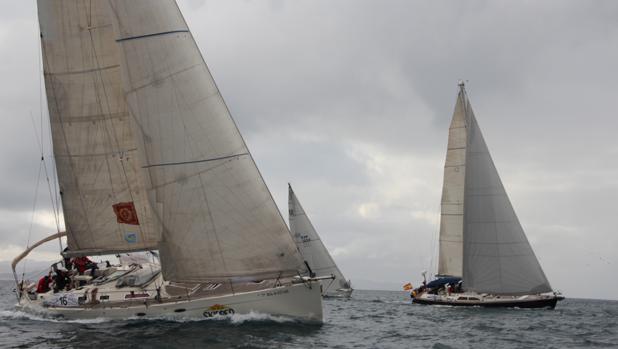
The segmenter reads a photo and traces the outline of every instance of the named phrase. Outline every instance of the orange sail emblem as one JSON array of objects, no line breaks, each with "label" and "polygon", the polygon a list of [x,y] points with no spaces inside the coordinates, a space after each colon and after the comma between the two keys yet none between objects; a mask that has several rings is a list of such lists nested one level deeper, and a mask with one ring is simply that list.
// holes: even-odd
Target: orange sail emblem
[{"label": "orange sail emblem", "polygon": [[112,206],[117,218],[117,222],[120,223],[134,225],[139,225],[139,221],[138,219],[136,210],[133,202],[122,202],[112,205]]}]

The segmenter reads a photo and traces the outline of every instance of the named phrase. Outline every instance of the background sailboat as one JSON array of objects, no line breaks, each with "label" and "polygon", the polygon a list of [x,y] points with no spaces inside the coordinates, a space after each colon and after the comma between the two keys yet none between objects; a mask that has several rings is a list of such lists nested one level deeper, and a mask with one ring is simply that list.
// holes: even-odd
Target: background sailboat
[{"label": "background sailboat", "polygon": [[[196,315],[258,311],[315,320],[323,318],[318,282],[298,277],[306,271],[301,257],[258,169],[230,114],[175,1],[171,0],[38,0],[45,80],[53,141],[69,248],[64,256],[72,257],[157,249],[160,255],[161,274],[146,285],[119,289],[107,278],[118,271],[130,275],[134,270],[121,265],[92,276],[98,279],[80,289],[85,298],[68,308],[48,300],[56,295],[33,295],[27,287],[20,290],[20,302],[23,307],[70,317],[114,317],[159,315],[169,313]],[[125,303],[136,294],[142,295],[138,305]],[[61,291],[71,298],[76,291]]]},{"label": "background sailboat", "polygon": [[349,297],[353,291],[351,287],[351,282],[345,278],[328,251],[319,236],[301,205],[290,184],[288,198],[290,231],[295,242],[303,257],[313,272],[319,275],[332,275],[335,279],[329,279],[321,280],[322,295],[329,297]]},{"label": "background sailboat", "polygon": [[541,306],[554,306],[560,297],[555,295],[536,257],[510,202],[487,147],[467,96],[463,82],[462,81],[449,131],[448,149],[445,164],[441,211],[438,279],[416,290],[417,295],[413,300],[418,303],[435,304],[536,307]]}]

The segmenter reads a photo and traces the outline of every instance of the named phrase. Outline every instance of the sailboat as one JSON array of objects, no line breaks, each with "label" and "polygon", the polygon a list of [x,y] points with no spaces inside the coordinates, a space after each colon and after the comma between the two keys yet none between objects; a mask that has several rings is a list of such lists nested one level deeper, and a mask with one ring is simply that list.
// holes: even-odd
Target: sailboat
[{"label": "sailboat", "polygon": [[562,296],[553,291],[536,257],[511,204],[494,164],[467,96],[464,83],[460,81],[457,101],[449,130],[448,147],[445,165],[441,209],[438,270],[437,278],[412,291],[413,303],[463,306],[504,307],[536,308],[541,307],[554,308]]},{"label": "sailboat", "polygon": [[[322,302],[319,277],[310,277],[286,225],[216,85],[175,0],[38,0],[38,7],[45,82],[55,158],[66,231],[54,234],[32,245],[12,262],[20,309],[69,319],[149,317],[167,316],[209,318],[254,312],[285,316],[310,321],[322,321]],[[19,281],[14,268],[35,247],[65,236],[69,247],[62,253],[63,260],[53,265],[51,289],[44,279],[39,293],[25,280]],[[76,270],[73,262],[82,257],[156,250],[157,261],[122,261],[118,264],[96,265],[90,260],[87,271]]]},{"label": "sailboat", "polygon": [[353,291],[350,280],[345,278],[323,243],[304,210],[290,184],[288,184],[289,190],[288,200],[290,231],[294,240],[310,271],[322,275],[331,275],[334,279],[325,279],[321,280],[321,289],[323,297],[349,298]]}]

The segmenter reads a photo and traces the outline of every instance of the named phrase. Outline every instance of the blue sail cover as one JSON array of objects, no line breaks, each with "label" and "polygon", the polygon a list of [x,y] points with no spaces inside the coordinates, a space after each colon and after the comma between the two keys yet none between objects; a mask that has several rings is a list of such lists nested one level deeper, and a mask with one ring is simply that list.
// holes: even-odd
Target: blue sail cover
[{"label": "blue sail cover", "polygon": [[453,284],[451,285],[457,284],[460,280],[461,282],[461,278],[457,277],[440,277],[440,278],[433,280],[428,283],[427,283],[426,287],[432,289],[441,287],[447,284]]}]

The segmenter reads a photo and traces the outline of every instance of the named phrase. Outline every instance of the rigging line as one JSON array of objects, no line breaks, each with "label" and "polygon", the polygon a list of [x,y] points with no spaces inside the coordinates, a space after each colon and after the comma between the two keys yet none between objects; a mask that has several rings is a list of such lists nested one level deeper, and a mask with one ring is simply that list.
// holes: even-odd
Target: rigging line
[{"label": "rigging line", "polygon": [[[57,206],[57,202],[53,194],[52,187],[48,173],[47,166],[45,159],[44,152],[43,139],[36,139],[40,147],[41,156],[40,161],[41,159],[41,165],[44,169],[46,180],[48,185],[48,189],[50,197],[50,201],[52,205],[52,212],[54,213],[54,217],[57,230],[58,234],[60,231],[59,220],[59,216]],[[60,252],[62,252],[62,242],[60,237],[58,240],[59,242]],[[41,138],[43,135],[43,125],[41,122]],[[36,125],[35,127],[35,135],[36,133]],[[33,122],[34,124],[34,120],[32,117]]]},{"label": "rigging line", "polygon": [[[51,202],[57,229],[57,232],[60,232],[59,223],[59,212],[57,196],[53,195],[49,179],[46,162],[44,156],[44,146],[45,142],[44,133],[44,115],[43,106],[44,84],[43,79],[44,75],[43,56],[42,41],[37,46],[37,50],[39,54],[38,59],[39,83],[39,106],[40,128],[40,139],[37,140],[40,146],[41,158],[47,179]],[[37,36],[41,41],[42,35],[40,22],[38,22],[37,31]],[[58,239],[60,250],[62,252],[62,243],[61,238]],[[51,144],[51,128],[49,136]],[[55,181],[54,184],[54,193],[56,189]],[[35,127],[35,133],[36,131],[36,125]]]},{"label": "rigging line", "polygon": [[[39,53],[38,58],[38,62],[39,88],[39,116],[41,128],[40,131],[41,133],[40,138],[37,138],[37,142],[41,151],[41,158],[42,164],[45,169],[45,173],[49,184],[49,178],[47,175],[47,167],[45,163],[45,149],[43,144],[45,143],[45,135],[43,132],[43,76],[44,72],[43,63],[43,50],[40,42],[37,46],[37,50]],[[58,225],[58,214],[56,208],[58,203],[54,201],[54,196],[51,195],[51,188],[50,190],[50,199],[56,222],[56,227],[58,227],[58,232],[60,232]],[[37,28],[37,36],[40,40],[42,35],[41,32],[40,22]],[[35,136],[37,134],[36,129],[36,125],[34,121],[34,117],[30,114],[35,132]],[[59,237],[58,242],[60,246],[60,251],[62,251],[62,242]],[[41,164],[39,164],[39,177],[38,181],[40,181]],[[28,233],[28,243],[30,243],[30,233]],[[39,183],[37,181],[37,194],[38,192],[38,187]],[[50,142],[51,140],[51,133],[50,135]]]},{"label": "rigging line", "polygon": [[[27,250],[30,246],[31,237],[35,214],[39,188],[40,184],[41,175],[42,171],[43,161],[42,158],[39,162],[39,167],[37,179],[35,187],[35,191],[32,209],[32,214],[30,224],[28,231],[28,234],[26,248]],[[22,273],[22,279],[25,274],[27,259],[22,264],[23,268]]]},{"label": "rigging line", "polygon": [[31,111],[30,113],[30,117],[31,117],[32,124],[34,131],[35,138],[38,146],[38,150],[40,150],[41,156],[42,159],[43,157],[43,148],[41,139],[38,136],[38,132],[34,118],[34,117]]},{"label": "rigging line", "polygon": [[[41,156],[40,160],[41,162],[40,166],[44,167],[47,183],[48,183],[51,205],[52,203],[52,209],[54,213],[57,228],[57,232],[60,232],[58,215],[56,213],[56,203],[54,202],[54,198],[51,187],[44,155],[44,148],[42,143],[42,139],[36,137],[37,143],[39,146]],[[36,136],[38,134],[32,113],[30,114]],[[41,123],[41,137],[43,134],[43,126]],[[60,241],[61,248],[62,246]]]}]

